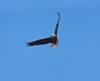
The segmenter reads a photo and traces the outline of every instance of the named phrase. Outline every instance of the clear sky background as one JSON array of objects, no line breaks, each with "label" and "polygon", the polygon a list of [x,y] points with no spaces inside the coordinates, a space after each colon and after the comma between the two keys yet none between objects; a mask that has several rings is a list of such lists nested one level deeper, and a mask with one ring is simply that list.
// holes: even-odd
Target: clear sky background
[{"label": "clear sky background", "polygon": [[[100,0],[0,0],[0,81],[100,81]],[[61,15],[61,20],[59,30],[59,43],[58,48],[53,49],[49,46],[51,45],[47,45],[32,47],[27,47],[25,44],[26,41],[35,40],[39,38],[42,38],[50,36],[54,30],[55,25],[57,21],[58,17],[56,13],[58,11],[59,11]]]}]

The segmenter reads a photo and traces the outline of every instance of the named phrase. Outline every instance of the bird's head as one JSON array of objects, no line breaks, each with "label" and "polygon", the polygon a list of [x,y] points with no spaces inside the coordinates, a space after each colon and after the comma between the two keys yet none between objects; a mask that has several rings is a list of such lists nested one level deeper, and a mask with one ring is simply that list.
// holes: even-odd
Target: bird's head
[{"label": "bird's head", "polygon": [[52,38],[56,37],[56,35],[54,34],[52,34],[51,37]]}]

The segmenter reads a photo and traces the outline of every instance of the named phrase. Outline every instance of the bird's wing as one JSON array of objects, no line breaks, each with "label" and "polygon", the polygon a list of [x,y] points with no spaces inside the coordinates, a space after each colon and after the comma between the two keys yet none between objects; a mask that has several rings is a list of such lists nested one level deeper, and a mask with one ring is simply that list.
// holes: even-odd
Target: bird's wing
[{"label": "bird's wing", "polygon": [[59,17],[55,28],[55,33],[54,31],[55,35],[57,35],[59,24],[61,16],[60,13],[57,12],[57,13]]},{"label": "bird's wing", "polygon": [[29,42],[26,44],[29,46],[39,45],[46,44],[51,42],[51,38],[50,37],[48,38],[40,39],[35,41]]}]

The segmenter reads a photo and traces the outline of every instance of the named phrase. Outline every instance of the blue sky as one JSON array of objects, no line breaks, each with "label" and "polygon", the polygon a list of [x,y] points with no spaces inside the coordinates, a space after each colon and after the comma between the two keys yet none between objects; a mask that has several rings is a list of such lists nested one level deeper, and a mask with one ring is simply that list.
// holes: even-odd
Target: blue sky
[{"label": "blue sky", "polygon": [[[0,49],[1,47],[0,54],[0,81],[100,81],[100,0],[0,0]],[[61,14],[61,20],[59,30],[59,43],[58,48],[53,49],[48,45],[39,46],[33,47],[27,47],[25,44],[26,41],[35,40],[39,38],[42,38],[50,36],[54,30],[55,25],[57,21],[58,17],[56,13],[58,10]]]}]

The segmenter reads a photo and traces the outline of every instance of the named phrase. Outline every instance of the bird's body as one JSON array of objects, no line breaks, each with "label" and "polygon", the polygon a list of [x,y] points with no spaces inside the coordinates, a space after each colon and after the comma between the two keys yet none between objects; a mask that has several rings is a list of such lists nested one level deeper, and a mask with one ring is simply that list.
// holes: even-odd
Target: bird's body
[{"label": "bird's body", "polygon": [[58,42],[57,36],[54,34],[52,34],[51,37],[51,47],[56,47]]},{"label": "bird's body", "polygon": [[56,25],[54,33],[49,37],[48,38],[40,39],[35,41],[29,42],[26,44],[29,46],[41,45],[51,43],[51,47],[56,47],[58,43],[58,39],[57,34],[60,20],[60,15],[61,14],[57,13],[59,17]]}]

